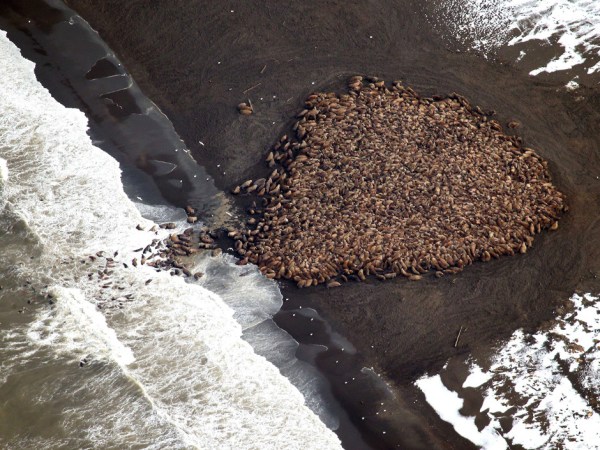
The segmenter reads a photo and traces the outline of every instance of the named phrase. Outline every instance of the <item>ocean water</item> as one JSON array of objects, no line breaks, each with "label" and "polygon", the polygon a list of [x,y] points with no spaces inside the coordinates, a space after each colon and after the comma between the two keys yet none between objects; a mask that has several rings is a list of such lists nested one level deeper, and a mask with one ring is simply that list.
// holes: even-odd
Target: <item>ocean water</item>
[{"label": "ocean water", "polygon": [[[166,206],[131,202],[137,186],[121,173],[117,162],[89,142],[86,119],[80,111],[60,107],[36,81],[32,66],[2,34],[0,38],[0,91],[7,96],[0,98],[0,247],[3,261],[0,273],[0,448],[339,448],[337,437],[330,431],[339,425],[321,398],[322,382],[311,368],[295,358],[299,345],[269,319],[281,307],[282,297],[277,285],[261,277],[254,268],[234,266],[230,258],[197,258],[195,269],[206,273],[194,286],[146,267],[131,268],[130,260],[140,254],[133,251],[164,235],[134,229],[139,223],[148,231],[154,222],[175,221],[184,228],[182,212]],[[577,81],[575,73],[598,74],[598,4],[588,1],[436,0],[438,17],[430,19],[442,34],[489,58],[507,47],[516,55],[511,61],[524,65],[533,76],[565,72],[568,79]],[[490,411],[490,426],[483,428],[460,413],[462,394],[450,392],[438,376],[420,384],[431,393],[431,405],[462,435],[485,448],[505,448],[518,432],[503,435],[500,422],[494,422],[493,413],[505,413],[507,404]],[[205,195],[205,185],[187,183],[206,174],[193,165],[182,144],[169,149],[176,162],[147,161],[165,176],[187,168],[179,180],[172,180],[174,189],[191,191],[194,199]],[[546,393],[552,394],[542,408],[558,404],[565,398],[574,400],[571,414],[584,414],[562,438],[579,438],[583,426],[597,426],[596,417],[589,421],[585,401],[555,374],[549,373]],[[502,403],[504,393],[494,391],[488,373],[474,364],[468,386],[480,387],[487,406]],[[99,90],[134,91],[131,78],[121,73],[92,81]],[[527,444],[552,443],[540,421],[517,435]],[[97,61],[115,61],[114,55],[101,48],[97,52],[81,52],[76,60],[87,70]],[[598,357],[587,364],[580,383],[593,387],[598,373]],[[526,366],[523,361],[537,360],[536,354],[523,351],[517,365],[536,371],[539,366]],[[54,29],[77,28],[84,20],[73,16],[68,23],[54,24]],[[498,374],[498,381],[527,378],[525,373]],[[305,308],[288,312],[312,321],[313,310]],[[118,121],[132,123],[143,115],[134,114]],[[63,44],[75,40],[66,32]],[[552,423],[558,429],[566,423],[559,420]],[[485,384],[474,384],[478,373]],[[137,199],[148,202],[147,191]],[[515,346],[523,336],[515,335]],[[439,398],[446,402],[437,409]],[[518,411],[526,418],[529,410]]]},{"label": "ocean water", "polygon": [[243,330],[257,326],[279,309],[282,299],[276,286],[255,274],[230,279],[229,303],[240,303],[234,311],[217,292],[145,266],[133,267],[129,262],[140,254],[135,250],[165,236],[151,230],[153,218],[178,220],[178,212],[166,206],[136,205],[124,194],[119,163],[89,141],[87,119],[81,111],[62,107],[36,80],[33,64],[22,57],[18,49],[0,32],[0,206],[0,245],[3,250],[3,263],[0,269],[0,311],[5,323],[0,329],[0,399],[0,447],[5,448],[301,448],[339,448],[338,438],[307,405],[304,396],[269,362],[242,339]]}]

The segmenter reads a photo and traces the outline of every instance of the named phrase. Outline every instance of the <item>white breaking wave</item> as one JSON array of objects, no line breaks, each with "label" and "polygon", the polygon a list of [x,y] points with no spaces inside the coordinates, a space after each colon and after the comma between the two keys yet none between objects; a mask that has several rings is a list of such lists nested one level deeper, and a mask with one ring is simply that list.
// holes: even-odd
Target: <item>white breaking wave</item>
[{"label": "white breaking wave", "polygon": [[65,350],[70,353],[75,349],[93,349],[97,357],[113,360],[124,367],[135,360],[131,349],[123,345],[119,340],[114,330],[108,326],[104,315],[100,313],[95,305],[87,301],[80,290],[72,288],[54,287],[48,291],[53,297],[61,300],[56,302],[56,307],[48,310],[41,314],[38,320],[31,325],[28,334],[31,340],[41,345],[52,346],[59,350]]},{"label": "white breaking wave", "polygon": [[3,185],[5,183],[8,178],[8,168],[6,160],[2,158],[0,158],[0,182],[1,180]]},{"label": "white breaking wave", "polygon": [[[444,0],[436,3],[434,16],[430,19],[438,31],[448,30],[454,39],[465,45],[486,55],[492,54],[502,46],[512,46],[532,42],[540,42],[547,46],[556,43],[561,47],[562,53],[549,60],[543,65],[531,71],[530,75],[537,75],[543,72],[556,72],[583,65],[589,74],[600,72],[600,2],[596,0]],[[523,51],[519,59],[526,55]]]},{"label": "white breaking wave", "polygon": [[[463,384],[463,388],[475,388],[481,392],[483,400],[480,411],[490,422],[479,431],[473,418],[460,414],[464,402],[456,392],[451,391],[443,384],[440,375],[422,377],[415,383],[423,392],[428,402],[442,419],[452,424],[457,432],[485,450],[509,448],[509,445],[519,445],[527,449],[551,449],[594,450],[600,448],[600,414],[594,410],[600,397],[600,345],[597,340],[600,333],[600,302],[597,297],[587,294],[583,296],[575,295],[571,298],[573,309],[558,317],[555,325],[547,331],[540,331],[532,335],[519,330],[497,352],[488,370],[484,370],[476,364],[471,365],[471,372]],[[509,420],[511,425],[509,430],[502,426],[501,420]]]},{"label": "white breaking wave", "polygon": [[[205,289],[146,266],[124,268],[119,262],[132,260],[133,249],[150,244],[156,233],[136,230],[138,224],[147,231],[153,224],[143,218],[123,191],[118,163],[92,144],[87,134],[87,120],[82,112],[62,106],[36,81],[33,63],[22,58],[19,51],[0,30],[0,174],[5,211],[22,218],[40,247],[33,260],[25,254],[18,269],[21,276],[36,285],[48,284],[55,304],[45,310],[41,307],[35,322],[2,333],[3,345],[30,349],[33,343],[40,352],[51,352],[89,361],[104,369],[92,373],[86,386],[65,385],[60,392],[65,399],[87,398],[84,407],[62,409],[60,436],[86,432],[86,446],[104,448],[110,444],[123,448],[142,443],[149,448],[258,449],[318,449],[341,448],[337,437],[305,404],[304,398],[273,365],[254,353],[250,345],[241,338],[242,329],[221,297]],[[92,270],[87,256],[101,250],[110,255],[119,250],[110,283],[103,286],[86,275]],[[7,447],[29,445],[52,447],[80,441],[29,436],[26,441],[7,443]],[[104,301],[118,301],[126,293],[133,294],[124,307],[106,316],[94,306]],[[10,377],[11,361],[16,371],[22,363],[17,353],[2,362],[2,377]],[[58,380],[39,394],[40,409],[50,400]],[[248,325],[265,318],[245,317]],[[130,387],[120,386],[124,378]],[[265,293],[269,305],[274,301]]]}]

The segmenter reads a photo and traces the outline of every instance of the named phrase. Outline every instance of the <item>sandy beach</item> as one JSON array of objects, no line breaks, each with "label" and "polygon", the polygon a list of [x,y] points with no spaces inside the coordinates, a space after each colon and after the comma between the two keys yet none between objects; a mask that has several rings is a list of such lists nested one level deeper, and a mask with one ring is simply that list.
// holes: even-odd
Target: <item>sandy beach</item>
[{"label": "sandy beach", "polygon": [[[181,0],[149,4],[145,2],[70,0],[65,2],[79,13],[114,50],[143,91],[171,121],[197,162],[213,178],[217,188],[225,193],[246,179],[262,178],[270,172],[263,160],[275,141],[290,130],[306,96],[313,91],[345,92],[347,78],[356,74],[376,76],[386,81],[399,80],[426,96],[457,92],[486,111],[495,110],[495,118],[503,125],[514,119],[522,125],[508,132],[519,136],[548,162],[555,186],[565,194],[569,208],[555,233],[542,232],[526,254],[473,264],[457,275],[411,282],[403,278],[381,282],[372,278],[330,289],[322,285],[301,290],[288,281],[280,284],[286,301],[274,321],[302,344],[318,340],[291,315],[299,308],[315,308],[358,352],[347,359],[348,371],[339,365],[340,352],[325,352],[316,357],[316,365],[331,383],[333,393],[347,412],[350,422],[372,448],[457,449],[476,448],[437,416],[413,382],[423,374],[439,372],[449,359],[475,358],[481,362],[492,356],[495,342],[509,338],[517,328],[532,331],[551,318],[573,292],[600,292],[600,225],[597,212],[600,205],[600,91],[583,85],[578,94],[565,89],[565,73],[534,78],[505,60],[486,60],[475,54],[450,51],[426,18],[427,10],[407,0],[351,2],[288,2],[266,1],[258,5],[242,1],[200,3]],[[363,390],[348,382],[347,374],[370,366],[390,384],[392,395]],[[211,201],[175,193],[155,175],[163,196],[180,208],[192,204],[210,223]],[[251,116],[240,115],[235,106],[250,99],[255,110]],[[343,426],[337,432],[345,448],[363,448],[352,443]],[[246,198],[227,197],[241,216],[247,203]],[[148,148],[147,158],[162,159],[161,148]],[[132,155],[127,162],[148,171],[141,158]],[[377,408],[382,397],[392,398],[385,410]],[[361,418],[378,410],[376,421],[365,421]],[[455,376],[462,381],[466,377],[457,364]],[[223,240],[224,249],[232,242]]]}]

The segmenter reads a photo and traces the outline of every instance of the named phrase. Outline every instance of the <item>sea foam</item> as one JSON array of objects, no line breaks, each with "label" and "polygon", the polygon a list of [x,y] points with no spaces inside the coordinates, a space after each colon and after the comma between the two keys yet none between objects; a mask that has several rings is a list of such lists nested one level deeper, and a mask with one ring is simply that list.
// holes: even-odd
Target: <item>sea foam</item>
[{"label": "sea foam", "polygon": [[[3,336],[5,344],[59,354],[63,359],[90,362],[90,378],[83,392],[80,386],[55,381],[38,395],[39,408],[54,400],[51,394],[58,385],[67,404],[69,398],[87,398],[85,405],[63,408],[56,441],[45,437],[5,443],[7,447],[23,445],[56,446],[74,442],[60,436],[84,432],[77,445],[126,447],[135,443],[157,448],[312,448],[316,449],[339,448],[339,440],[305,404],[304,398],[271,363],[254,353],[251,346],[242,339],[242,327],[233,319],[233,312],[219,296],[202,287],[147,267],[123,267],[134,255],[133,249],[147,245],[156,236],[153,232],[136,230],[137,225],[148,231],[153,223],[143,217],[123,191],[118,162],[93,145],[87,135],[87,120],[80,111],[63,107],[36,81],[33,64],[21,57],[18,49],[0,31],[0,144],[2,195],[6,210],[24,223],[39,249],[33,259],[24,256],[16,269],[20,277],[35,287],[46,286],[54,305],[40,308],[33,323],[17,325]],[[95,269],[86,257],[101,250],[110,255],[119,252],[111,279],[114,285],[103,285],[88,275]],[[121,302],[120,307],[105,315],[95,305]],[[3,363],[3,376],[10,377],[10,360],[19,368],[17,353]],[[248,326],[263,318],[245,314]],[[122,295],[132,294],[126,303]]]}]

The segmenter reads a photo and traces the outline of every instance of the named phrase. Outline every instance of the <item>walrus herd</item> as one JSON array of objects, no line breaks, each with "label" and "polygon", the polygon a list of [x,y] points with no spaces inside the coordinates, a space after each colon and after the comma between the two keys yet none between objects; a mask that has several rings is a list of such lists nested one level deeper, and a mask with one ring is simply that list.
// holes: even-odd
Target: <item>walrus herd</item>
[{"label": "walrus herd", "polygon": [[505,134],[501,125],[478,107],[472,107],[466,99],[456,93],[445,97],[422,98],[411,88],[394,81],[390,87],[379,79],[356,76],[350,79],[348,93],[312,93],[293,127],[294,135],[281,137],[266,158],[271,173],[264,178],[246,181],[232,190],[234,194],[250,194],[260,197],[249,211],[251,216],[243,230],[229,232],[242,263],[253,262],[269,278],[294,280],[300,288],[325,283],[332,287],[350,279],[364,280],[370,274],[383,281],[401,275],[415,281],[431,270],[437,277],[458,272],[473,262],[526,252],[532,245],[535,234],[545,229],[557,230],[559,217],[567,208],[564,195],[552,184],[546,161],[529,148],[524,147],[520,138]]}]

